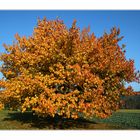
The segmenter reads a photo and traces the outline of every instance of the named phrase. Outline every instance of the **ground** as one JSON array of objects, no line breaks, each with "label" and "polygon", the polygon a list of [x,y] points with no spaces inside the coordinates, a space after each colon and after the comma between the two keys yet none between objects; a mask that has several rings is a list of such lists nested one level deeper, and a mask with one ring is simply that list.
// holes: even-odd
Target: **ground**
[{"label": "ground", "polygon": [[90,120],[86,120],[80,119],[76,120],[68,119],[63,119],[59,117],[55,117],[54,119],[49,117],[44,119],[43,118],[39,118],[36,116],[32,115],[32,113],[30,112],[23,113],[10,111],[6,110],[0,111],[0,130],[48,130],[52,129],[75,130],[90,130],[88,129],[97,130],[114,130],[118,129],[129,130],[135,130],[140,129],[140,110],[129,110],[123,109],[125,110],[120,110],[116,112],[110,117],[106,119],[100,119],[94,118]]}]

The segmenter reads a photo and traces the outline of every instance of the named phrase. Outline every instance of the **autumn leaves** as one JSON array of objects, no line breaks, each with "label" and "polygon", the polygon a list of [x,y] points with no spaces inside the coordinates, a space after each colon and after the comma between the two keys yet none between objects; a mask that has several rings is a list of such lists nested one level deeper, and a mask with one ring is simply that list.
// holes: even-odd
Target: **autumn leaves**
[{"label": "autumn leaves", "polygon": [[1,107],[8,105],[14,109],[20,109],[23,113],[27,110],[33,111],[40,116],[45,116],[49,115],[53,117],[57,114],[66,118],[78,118],[81,114],[85,117],[92,117],[94,116],[104,118],[112,114],[112,112],[119,109],[121,96],[127,94],[129,89],[129,95],[133,94],[133,92],[130,88],[126,89],[123,82],[139,81],[139,77],[136,73],[134,67],[134,60],[126,60],[124,50],[118,45],[118,41],[123,39],[119,37],[119,30],[115,28],[112,29],[110,34],[105,33],[102,37],[98,38],[93,34],[89,34],[89,29],[84,29],[82,32],[76,25],[76,21],[73,22],[72,26],[69,30],[62,21],[58,19],[49,21],[45,18],[43,20],[39,20],[37,25],[34,29],[32,36],[28,37],[21,37],[16,33],[16,43],[10,46],[4,45],[4,46],[8,52],[1,55],[1,59],[3,63],[1,67],[1,71],[6,78],[0,81],[0,85],[2,88],[0,95]]}]

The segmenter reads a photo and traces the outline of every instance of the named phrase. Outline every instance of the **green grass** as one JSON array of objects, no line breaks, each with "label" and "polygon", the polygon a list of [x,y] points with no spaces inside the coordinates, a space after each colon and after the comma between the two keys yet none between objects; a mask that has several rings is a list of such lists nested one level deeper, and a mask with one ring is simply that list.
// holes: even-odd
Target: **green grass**
[{"label": "green grass", "polygon": [[117,112],[130,113],[140,113],[140,110],[138,109],[120,109],[122,110],[118,110]]},{"label": "green grass", "polygon": [[92,119],[92,121],[97,121],[101,123],[105,123],[117,125],[121,127],[123,127],[127,129],[140,129],[140,110],[134,110],[126,109],[122,109],[114,113],[111,117],[104,119]]},{"label": "green grass", "polygon": [[32,113],[31,112],[27,112],[23,114],[19,112],[14,112],[6,110],[0,111],[0,130],[49,130],[56,129],[73,130],[77,129],[80,130],[84,129],[85,130],[90,130],[88,129],[97,130],[120,130],[118,129],[125,130],[133,130],[140,129],[140,110],[127,110],[123,109],[116,112],[110,117],[106,119],[100,119],[94,118],[89,121],[87,120],[80,119],[76,120],[68,119],[63,119],[59,117],[51,118],[50,117],[43,119],[44,118],[39,118],[36,116],[32,115]]}]

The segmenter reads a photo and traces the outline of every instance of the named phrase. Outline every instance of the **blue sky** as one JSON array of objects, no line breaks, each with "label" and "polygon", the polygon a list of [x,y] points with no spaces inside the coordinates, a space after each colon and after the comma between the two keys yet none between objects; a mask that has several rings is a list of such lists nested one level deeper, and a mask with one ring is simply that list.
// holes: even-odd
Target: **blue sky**
[{"label": "blue sky", "polygon": [[[90,26],[91,30],[91,32],[94,32],[97,37],[101,36],[104,32],[104,30],[108,32],[111,28],[115,26],[120,28],[121,32],[121,35],[125,37],[124,38],[120,43],[120,45],[125,43],[126,47],[126,56],[128,60],[130,58],[135,60],[135,66],[137,70],[140,70],[140,11],[46,11],[40,10],[42,11],[0,11],[0,52],[4,52],[3,43],[10,44],[12,44],[14,39],[14,35],[18,32],[21,36],[23,35],[28,36],[32,34],[33,29],[36,25],[37,21],[37,17],[42,18],[46,16],[48,20],[55,19],[58,17],[63,20],[67,27],[70,27],[74,19],[78,20],[77,21],[77,25],[81,28],[87,27]],[[137,83],[133,83],[131,84],[136,91],[140,91],[140,85],[136,84]],[[0,74],[0,79],[2,76],[2,74]]]}]

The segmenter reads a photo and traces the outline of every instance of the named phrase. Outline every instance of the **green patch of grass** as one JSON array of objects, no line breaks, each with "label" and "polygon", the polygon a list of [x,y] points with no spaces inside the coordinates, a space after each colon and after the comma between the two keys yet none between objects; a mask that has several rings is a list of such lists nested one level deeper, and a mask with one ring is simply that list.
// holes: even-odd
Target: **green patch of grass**
[{"label": "green patch of grass", "polygon": [[98,122],[111,124],[118,125],[121,127],[124,127],[130,129],[140,129],[140,110],[133,110],[123,109],[121,110],[120,110],[114,113],[111,117],[104,119],[92,119],[92,121],[96,121]]},{"label": "green patch of grass", "polygon": [[140,129],[140,110],[120,110],[116,112],[110,117],[106,119],[100,119],[94,118],[90,120],[79,119],[75,120],[71,119],[64,119],[58,116],[57,116],[54,118],[49,117],[45,118],[39,118],[31,113],[32,112],[27,112],[23,113],[15,111],[16,112],[12,111],[5,110],[1,111],[0,112],[0,130],[41,130],[59,129],[70,130],[83,130],[90,130],[88,129],[95,130],[105,130],[128,129]]},{"label": "green patch of grass", "polygon": [[[30,124],[31,123],[24,123],[18,120],[18,118],[16,119],[13,118],[8,114],[12,112],[11,111],[3,110],[4,111],[0,111],[0,130],[13,130],[20,129],[18,130],[23,129],[31,129]],[[14,111],[13,113],[15,113]]]},{"label": "green patch of grass", "polygon": [[116,112],[130,113],[140,113],[140,109],[121,109]]}]

